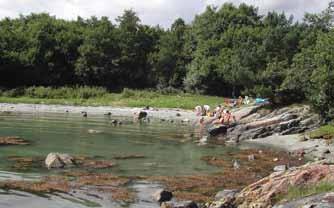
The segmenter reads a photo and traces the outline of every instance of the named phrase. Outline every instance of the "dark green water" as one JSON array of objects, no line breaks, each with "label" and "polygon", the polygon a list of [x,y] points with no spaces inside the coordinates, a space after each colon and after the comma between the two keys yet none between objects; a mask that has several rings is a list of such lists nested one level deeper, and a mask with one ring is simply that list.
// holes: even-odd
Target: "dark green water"
[{"label": "dark green water", "polygon": [[[221,155],[228,151],[236,151],[236,149],[219,146],[198,146],[195,142],[200,136],[197,130],[189,124],[185,125],[177,122],[172,124],[168,122],[153,121],[149,123],[132,123],[131,118],[116,118],[125,121],[122,126],[114,126],[110,124],[110,118],[102,116],[90,116],[84,119],[79,115],[75,116],[64,114],[51,115],[41,114],[0,114],[0,136],[19,136],[31,142],[29,146],[0,146],[0,180],[11,178],[33,178],[40,175],[55,173],[46,169],[33,169],[19,173],[13,173],[8,157],[13,156],[41,157],[45,158],[48,153],[55,152],[68,153],[72,155],[98,156],[104,159],[112,159],[116,156],[137,155],[142,155],[146,158],[125,160],[115,160],[116,166],[106,171],[119,175],[129,176],[176,175],[189,175],[216,172],[217,168],[209,166],[200,158],[209,155]],[[0,207],[36,207],[36,205],[43,205],[43,207],[89,207],[85,202],[81,203],[79,198],[68,200],[69,196],[64,197],[53,195],[48,199],[26,193],[4,192],[0,192]],[[141,198],[147,197],[149,192],[156,189],[156,185],[139,183],[134,186]],[[159,207],[154,203],[148,203],[140,199],[138,202],[126,207]],[[120,207],[110,200],[98,202],[99,207]],[[88,134],[89,128],[104,132],[99,134]]]}]

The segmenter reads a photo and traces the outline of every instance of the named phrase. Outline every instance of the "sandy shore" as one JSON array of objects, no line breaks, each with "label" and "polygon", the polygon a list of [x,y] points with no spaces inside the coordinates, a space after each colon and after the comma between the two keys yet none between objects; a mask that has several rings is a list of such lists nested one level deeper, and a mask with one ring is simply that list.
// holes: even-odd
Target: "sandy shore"
[{"label": "sandy shore", "polygon": [[[0,103],[0,112],[26,113],[57,113],[62,114],[66,113],[71,114],[79,114],[84,111],[89,115],[103,115],[107,113],[111,113],[111,115],[116,116],[132,117],[135,113],[140,111],[144,109],[142,108],[114,107],[108,106],[100,106],[96,107],[90,106],[80,106],[58,105],[31,104],[20,104]],[[149,110],[145,110],[150,118],[167,119],[177,119],[179,120],[188,119],[191,121],[195,121],[199,119],[196,117],[195,113],[189,110],[173,109],[151,109]]]}]

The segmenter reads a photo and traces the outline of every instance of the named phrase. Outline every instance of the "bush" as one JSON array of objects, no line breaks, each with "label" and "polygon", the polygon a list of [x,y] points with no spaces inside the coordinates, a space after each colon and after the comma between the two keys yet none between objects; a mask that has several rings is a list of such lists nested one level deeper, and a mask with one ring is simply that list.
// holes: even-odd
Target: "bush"
[{"label": "bush", "polygon": [[275,97],[274,96],[274,93],[272,89],[270,88],[272,87],[267,87],[263,85],[256,85],[255,87],[249,90],[245,90],[242,94],[249,95],[256,97],[271,98]]},{"label": "bush", "polygon": [[16,88],[18,89],[13,89],[5,91],[4,91],[0,94],[5,97],[19,97],[24,95],[24,89],[20,88]]},{"label": "bush", "polygon": [[26,96],[31,98],[50,99],[65,99],[67,98],[84,99],[99,97],[102,97],[108,93],[108,92],[105,88],[99,87],[66,87],[56,88],[46,87],[38,86],[40,87],[32,86],[34,87],[29,87],[25,89],[26,90],[20,88],[4,91],[1,92],[1,96],[8,97],[15,97]]},{"label": "bush", "polygon": [[121,94],[122,99],[123,98],[127,98],[134,97],[136,93],[135,91],[127,88],[124,88]]},{"label": "bush", "polygon": [[182,90],[169,86],[170,87],[160,88],[158,86],[157,91],[160,94],[166,95],[170,95],[183,94],[184,93],[183,90]]}]

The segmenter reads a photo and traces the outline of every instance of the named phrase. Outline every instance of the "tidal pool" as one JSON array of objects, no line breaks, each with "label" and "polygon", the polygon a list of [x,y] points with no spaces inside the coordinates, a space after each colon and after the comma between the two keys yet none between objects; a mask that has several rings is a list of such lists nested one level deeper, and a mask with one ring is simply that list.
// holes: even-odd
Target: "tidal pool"
[{"label": "tidal pool", "polygon": [[[73,155],[77,155],[95,157],[99,157],[112,160],[117,157],[136,155],[144,156],[143,158],[123,160],[115,160],[116,166],[112,168],[111,172],[118,175],[130,176],[179,175],[187,175],[213,172],[216,168],[207,165],[205,162],[201,161],[201,157],[209,155],[222,154],[226,151],[233,151],[237,148],[217,146],[199,146],[194,142],[199,136],[196,130],[190,124],[162,122],[159,120],[148,123],[134,123],[128,118],[112,118],[122,120],[123,124],[119,126],[115,126],[110,123],[111,118],[102,116],[90,116],[87,118],[64,114],[53,115],[37,114],[10,114],[8,115],[0,115],[0,136],[18,136],[28,140],[32,144],[25,146],[2,146],[0,153],[0,167],[2,171],[10,171],[10,164],[6,158],[13,156],[34,157],[46,157],[48,153],[53,152],[67,153]],[[47,174],[51,171],[43,170],[33,170],[33,172],[40,174]],[[94,130],[101,131],[101,133],[91,134],[88,130]]]},{"label": "tidal pool", "polygon": [[[207,164],[201,158],[208,155],[222,155],[227,151],[237,151],[237,148],[218,146],[198,146],[195,142],[200,136],[198,131],[190,124],[183,124],[179,122],[171,123],[166,121],[154,120],[148,123],[133,123],[131,118],[126,118],[102,116],[90,116],[84,119],[81,115],[57,114],[26,114],[13,113],[9,114],[0,114],[0,136],[18,136],[27,140],[32,144],[25,146],[0,146],[0,180],[18,180],[23,179],[34,180],[41,176],[54,174],[57,172],[43,168],[33,168],[26,170],[13,170],[12,162],[7,159],[13,156],[28,157],[41,157],[45,158],[48,153],[55,152],[68,153],[72,155],[86,156],[106,159],[115,161],[116,165],[110,169],[102,171],[121,176],[178,176],[215,173],[219,168]],[[74,196],[54,195],[43,197],[29,193],[1,190],[0,195],[0,207],[22,207],[23,203],[27,207],[34,207],[38,204],[42,204],[46,207],[116,207],[121,205],[99,199],[92,200],[98,203],[87,202],[82,198],[78,192]],[[140,198],[145,198],[144,196],[156,189],[160,185],[144,182],[131,183],[131,188],[135,190]],[[136,207],[158,207],[157,204],[151,203],[147,200],[140,199],[137,203],[125,206]],[[144,158],[120,160],[114,158],[132,155],[140,155]],[[111,125],[111,119],[117,119],[123,121],[122,125],[117,126]],[[100,133],[92,134],[88,130],[100,131]]]},{"label": "tidal pool", "polygon": [[[202,136],[200,130],[190,123],[162,121],[158,119],[143,123],[133,122],[131,118],[88,115],[85,119],[81,115],[67,114],[35,114],[1,113],[0,118],[0,137],[11,136],[18,136],[29,141],[31,145],[21,146],[0,146],[0,182],[13,181],[38,181],[44,177],[67,177],[62,171],[54,170],[49,170],[42,165],[47,154],[51,152],[67,153],[74,156],[82,156],[112,161],[116,164],[111,168],[99,170],[84,170],[77,168],[64,170],[71,173],[86,172],[93,182],[100,179],[94,178],[99,174],[130,180],[122,187],[115,185],[112,189],[117,188],[116,192],[101,192],[100,188],[109,189],[104,183],[97,185],[85,184],[79,188],[68,192],[34,193],[11,188],[0,188],[0,208],[5,207],[19,208],[23,207],[30,208],[40,207],[53,208],[99,207],[156,208],[160,207],[151,197],[152,193],[164,185],[181,188],[177,195],[185,198],[195,200],[191,198],[196,190],[202,191],[206,195],[196,195],[203,200],[217,188],[225,187],[232,188],[236,185],[240,188],[248,183],[253,182],[270,173],[274,165],[287,164],[291,159],[280,153],[261,153],[257,150],[243,150],[238,147],[231,147],[212,144],[201,146],[196,143]],[[13,157],[41,158],[37,166],[21,169],[14,165],[12,160],[9,159]],[[127,195],[127,189],[136,195],[134,201],[129,202],[114,200],[116,194],[121,198]],[[241,166],[240,170],[234,170],[233,165],[234,160],[240,161]],[[122,121],[122,125],[112,125],[112,119]],[[247,159],[250,154],[255,154],[257,159],[253,161]],[[275,157],[280,157],[280,162],[272,162]],[[86,175],[73,180],[87,179]],[[192,187],[192,193],[185,191]],[[141,156],[135,159],[130,156]]]}]

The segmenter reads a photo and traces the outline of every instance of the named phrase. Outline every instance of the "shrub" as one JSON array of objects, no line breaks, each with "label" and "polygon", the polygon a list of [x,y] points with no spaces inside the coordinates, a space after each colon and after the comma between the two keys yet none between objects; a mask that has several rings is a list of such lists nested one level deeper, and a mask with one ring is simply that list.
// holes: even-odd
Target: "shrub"
[{"label": "shrub", "polygon": [[126,88],[124,88],[121,94],[122,99],[123,98],[127,98],[134,97],[136,94],[137,93],[133,90]]},{"label": "shrub", "polygon": [[2,96],[9,97],[19,97],[24,95],[24,90],[21,88],[16,88],[18,89],[13,89],[5,91],[2,92]]}]

